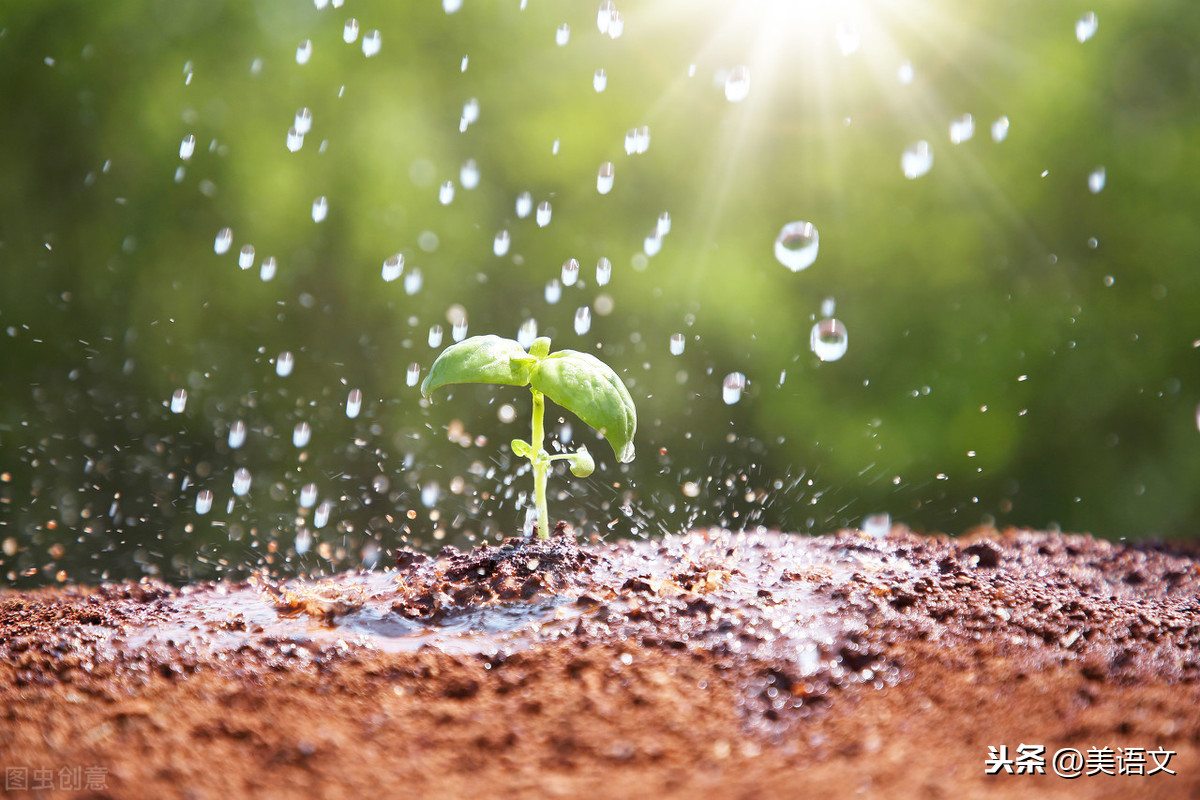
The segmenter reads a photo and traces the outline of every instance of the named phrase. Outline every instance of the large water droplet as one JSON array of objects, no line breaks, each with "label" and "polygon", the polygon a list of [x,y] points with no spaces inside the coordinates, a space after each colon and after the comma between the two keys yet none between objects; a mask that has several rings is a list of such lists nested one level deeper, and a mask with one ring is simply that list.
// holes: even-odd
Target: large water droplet
[{"label": "large water droplet", "polygon": [[604,162],[599,169],[597,177],[597,191],[601,194],[608,194],[612,189],[614,184],[615,174],[614,166],[612,162]]},{"label": "large water droplet", "polygon": [[554,278],[547,282],[544,292],[544,298],[548,304],[554,304],[558,303],[562,295],[562,285],[558,279]]},{"label": "large water droplet", "polygon": [[458,342],[463,341],[466,337],[468,329],[468,319],[465,311],[461,316],[454,321],[451,333],[453,341]]},{"label": "large water droplet", "polygon": [[443,0],[443,6],[445,14],[452,14],[458,12],[462,6],[462,0]]},{"label": "large water droplet", "polygon": [[561,274],[562,284],[569,287],[575,285],[577,281],[580,267],[578,261],[574,258],[570,258],[562,264]]},{"label": "large water droplet", "polygon": [[615,3],[610,0],[605,0],[600,4],[597,16],[597,27],[600,33],[604,34],[608,32],[612,14],[616,10]]},{"label": "large water droplet", "polygon": [[591,309],[587,306],[582,306],[577,309],[574,319],[574,328],[577,335],[584,335],[590,330],[591,320]]},{"label": "large water droplet", "polygon": [[621,36],[623,32],[624,23],[623,16],[619,11],[613,9],[611,13],[607,32],[610,38],[615,40]]},{"label": "large water droplet", "polygon": [[443,205],[448,205],[453,201],[455,194],[455,186],[453,182],[448,180],[441,184],[438,195],[439,202]]},{"label": "large water droplet", "polygon": [[1010,124],[1007,116],[1001,116],[992,123],[991,128],[991,135],[994,141],[998,143],[1003,141],[1008,135]]},{"label": "large water droplet", "polygon": [[539,227],[545,227],[550,223],[552,214],[552,205],[547,201],[543,201],[538,204],[536,212],[536,222]]},{"label": "large water droplet", "polygon": [[311,214],[312,218],[315,223],[320,223],[324,221],[328,212],[328,201],[326,196],[320,196],[313,201]]},{"label": "large water droplet", "polygon": [[774,250],[777,260],[793,272],[798,272],[812,265],[817,258],[819,247],[819,235],[817,229],[811,223],[804,221],[795,221],[784,225],[775,241]]},{"label": "large water droplet", "polygon": [[670,214],[667,212],[662,212],[659,216],[656,225],[656,235],[660,237],[660,238],[665,236],[671,231],[672,221]]},{"label": "large water droplet", "polygon": [[602,68],[596,70],[593,76],[593,88],[595,92],[600,93],[606,90],[607,82],[607,72]]},{"label": "large water droplet", "polygon": [[740,102],[746,99],[750,90],[750,75],[748,66],[740,65],[734,67],[727,76],[724,87],[726,99],[730,102]]},{"label": "large water droplet", "polygon": [[681,333],[674,333],[670,338],[670,343],[669,348],[671,354],[677,356],[683,354],[685,347],[685,336]]},{"label": "large water droplet", "polygon": [[530,318],[524,321],[518,330],[517,341],[524,349],[529,349],[537,338],[538,330],[538,325],[535,319]]},{"label": "large water droplet", "polygon": [[460,185],[467,190],[473,190],[478,186],[480,179],[480,173],[475,159],[469,159],[460,167]]},{"label": "large water droplet", "polygon": [[237,496],[245,496],[250,491],[252,480],[252,476],[248,469],[244,467],[240,467],[235,472],[232,485],[233,491]]},{"label": "large water droplet", "polygon": [[501,230],[495,235],[493,245],[493,251],[496,256],[500,257],[504,256],[509,252],[511,239],[509,232],[506,230]]},{"label": "large water droplet", "polygon": [[533,208],[532,195],[528,192],[523,192],[516,198],[515,211],[518,217],[523,219],[529,216]]},{"label": "large water droplet", "polygon": [[1092,38],[1098,30],[1098,16],[1093,12],[1089,11],[1079,18],[1075,24],[1075,35],[1078,42],[1083,43]]},{"label": "large water droplet", "polygon": [[243,421],[238,420],[231,425],[228,436],[228,446],[232,449],[238,449],[245,443],[247,435],[247,429]]},{"label": "large water droplet", "polygon": [[318,489],[315,483],[308,483],[303,486],[299,495],[299,505],[303,508],[311,508],[316,502],[318,494]]},{"label": "large water droplet", "polygon": [[740,400],[746,385],[746,376],[738,371],[727,375],[723,381],[722,396],[723,401],[728,405],[736,404]]},{"label": "large water droplet", "polygon": [[438,482],[431,482],[422,487],[420,497],[422,505],[428,508],[432,508],[436,503],[440,495],[440,488]]},{"label": "large water droplet", "polygon": [[226,253],[231,248],[233,239],[233,233],[230,227],[220,229],[214,240],[214,252],[219,255]]},{"label": "large water droplet", "polygon": [[290,375],[294,367],[294,355],[289,351],[283,351],[278,356],[276,360],[276,373],[281,377],[286,377]]},{"label": "large water droplet", "polygon": [[179,414],[185,410],[188,396],[186,389],[178,388],[173,392],[170,404],[170,410],[172,413]]},{"label": "large water droplet", "polygon": [[404,266],[404,257],[400,253],[387,258],[383,263],[382,270],[382,277],[385,282],[391,282],[399,278],[403,272]]},{"label": "large water droplet", "polygon": [[813,326],[810,333],[810,347],[812,351],[821,361],[830,362],[838,360],[844,356],[848,348],[848,333],[843,323],[836,319],[822,319]]},{"label": "large water droplet", "polygon": [[901,165],[903,173],[907,179],[916,179],[926,174],[931,169],[933,162],[933,155],[932,150],[928,142],[924,140],[920,140],[909,146],[903,153],[901,159]]},{"label": "large water droplet", "polygon": [[297,152],[302,148],[304,140],[304,135],[300,133],[293,127],[288,130],[286,141],[287,149],[291,152]]},{"label": "large water droplet", "polygon": [[302,448],[308,445],[311,439],[311,426],[306,422],[300,422],[295,425],[293,431],[293,445],[297,448]]},{"label": "large water droplet", "polygon": [[570,27],[567,23],[563,23],[557,28],[555,36],[555,41],[558,46],[565,46],[570,41]]},{"label": "large water droplet", "polygon": [[413,295],[421,290],[423,283],[423,275],[419,268],[413,267],[404,278],[404,290],[407,295]]},{"label": "large water droplet", "polygon": [[194,153],[196,141],[194,135],[189,134],[183,138],[180,145],[179,156],[182,160],[186,161],[190,159]]},{"label": "large water droplet", "polygon": [[345,411],[347,418],[353,419],[357,417],[361,411],[362,401],[362,392],[358,389],[353,389],[348,394]]},{"label": "large water droplet", "polygon": [[312,41],[306,39],[299,44],[296,51],[296,62],[301,65],[308,63],[312,53]]},{"label": "large water droplet", "polygon": [[1105,188],[1106,182],[1106,170],[1104,166],[1099,166],[1088,175],[1087,183],[1089,191],[1093,194],[1098,194]]},{"label": "large water droplet", "polygon": [[429,330],[428,343],[431,348],[439,348],[443,339],[443,330],[442,326],[438,324],[433,324]]},{"label": "large water droplet", "polygon": [[247,244],[240,249],[238,263],[241,269],[246,270],[253,266],[255,255],[255,248],[251,245]]},{"label": "large water droplet", "polygon": [[269,255],[262,263],[260,269],[260,280],[267,282],[271,280],[275,277],[277,269],[277,263],[275,257]]},{"label": "large water droplet", "polygon": [[608,284],[611,278],[612,268],[612,262],[606,257],[601,257],[598,261],[596,267],[596,282],[598,286],[604,286]]},{"label": "large water droplet", "polygon": [[296,132],[302,136],[306,134],[311,130],[312,124],[312,114],[310,108],[304,107],[297,110],[294,117],[294,127]]},{"label": "large water droplet", "polygon": [[380,52],[382,44],[382,38],[379,30],[372,30],[364,35],[362,42],[362,50],[365,57],[369,58],[375,56]]},{"label": "large water droplet", "polygon": [[974,134],[974,124],[973,117],[970,113],[966,113],[951,121],[949,127],[949,135],[950,139],[953,144],[959,144],[970,140]]},{"label": "large water droplet", "polygon": [[654,257],[661,251],[662,245],[662,237],[658,235],[657,230],[644,237],[643,245],[643,252],[648,257]]},{"label": "large water droplet", "polygon": [[294,547],[297,555],[305,555],[309,550],[312,543],[312,532],[306,528],[300,528],[296,534]]},{"label": "large water droplet", "polygon": [[214,497],[212,490],[201,490],[197,495],[195,503],[195,509],[198,514],[203,515],[209,513],[213,505]]},{"label": "large water droplet", "polygon": [[313,524],[315,528],[320,529],[324,527],[328,523],[330,516],[332,507],[330,501],[325,501],[319,504],[314,514]]},{"label": "large water droplet", "polygon": [[345,23],[343,31],[343,39],[345,43],[352,43],[358,38],[359,24],[355,18],[350,18]]},{"label": "large water droplet", "polygon": [[406,374],[406,385],[410,387],[416,386],[419,380],[421,368],[419,364],[414,362],[408,366]]}]

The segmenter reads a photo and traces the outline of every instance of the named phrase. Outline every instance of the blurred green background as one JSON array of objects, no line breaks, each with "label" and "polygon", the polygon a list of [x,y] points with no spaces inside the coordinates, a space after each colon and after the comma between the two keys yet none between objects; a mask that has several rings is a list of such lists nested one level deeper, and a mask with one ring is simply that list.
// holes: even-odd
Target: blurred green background
[{"label": "blurred green background", "polygon": [[[887,2],[619,2],[620,36],[599,31],[598,3],[522,0],[321,1],[317,0],[9,3],[0,19],[0,573],[9,584],[160,576],[174,581],[238,574],[262,565],[287,574],[383,563],[396,545],[467,544],[520,531],[531,481],[507,450],[510,438],[527,435],[527,391],[463,386],[428,407],[408,379],[411,364],[423,375],[465,312],[469,332],[515,336],[528,319],[558,347],[595,351],[624,377],[639,408],[638,459],[626,466],[566,412],[550,409],[551,433],[602,455],[592,478],[551,477],[551,512],[591,536],[659,535],[709,523],[823,533],[882,512],[915,528],[957,533],[984,522],[1089,531],[1108,538],[1193,537],[1200,507],[1199,352],[1200,7],[1193,3]],[[820,253],[810,268],[792,273],[772,253],[780,228],[801,219],[819,229]],[[845,357],[822,363],[809,348],[810,330],[830,300],[849,333]],[[930,144],[933,169],[911,181],[901,172],[901,152],[920,139]],[[553,207],[546,227],[516,212],[520,193]],[[747,99],[728,101],[724,81],[740,65],[751,75]],[[288,150],[288,130],[303,107],[313,122],[298,151]],[[722,381],[736,371],[748,381],[738,403],[723,401]],[[954,145],[949,124],[970,113],[975,135]],[[627,131],[649,127],[646,152],[626,153]],[[561,265],[573,256],[582,265],[575,285],[561,286]],[[404,275],[384,281],[384,259],[403,254]],[[601,163],[614,163],[613,191],[596,191]],[[217,255],[213,240],[228,226],[233,247]],[[594,265],[610,258],[612,280],[600,286]],[[346,415],[350,390],[362,392],[361,413]],[[462,166],[477,165],[478,187],[465,187]],[[362,43],[378,30],[380,51],[367,58]],[[656,243],[652,234],[665,211],[671,230]],[[509,231],[510,250],[494,254],[497,232]],[[283,351],[294,355],[291,375],[276,371]],[[246,442],[230,447],[230,428],[241,422]],[[575,317],[586,306],[591,328],[578,334]],[[313,222],[316,198],[328,200],[326,219]],[[243,246],[255,248],[250,268],[238,269]],[[1001,116],[1010,124],[1001,142],[991,128]]]}]

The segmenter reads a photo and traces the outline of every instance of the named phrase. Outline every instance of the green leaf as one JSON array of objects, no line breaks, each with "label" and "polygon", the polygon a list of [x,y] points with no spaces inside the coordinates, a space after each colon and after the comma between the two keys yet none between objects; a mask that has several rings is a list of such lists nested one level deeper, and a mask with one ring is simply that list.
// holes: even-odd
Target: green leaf
[{"label": "green leaf", "polygon": [[428,398],[434,390],[448,384],[459,383],[489,383],[519,386],[527,385],[533,365],[536,361],[516,341],[493,335],[471,337],[446,348],[435,360],[421,386],[422,395]]},{"label": "green leaf", "polygon": [[595,356],[572,350],[562,350],[544,358],[530,376],[530,387],[543,393],[557,404],[571,411],[584,422],[602,433],[609,442],[620,462],[628,462],[634,458],[633,438],[636,428],[636,410],[629,392],[615,372]]},{"label": "green leaf", "polygon": [[577,477],[587,477],[594,471],[595,465],[592,457],[585,446],[581,446],[579,450],[568,458],[569,467],[573,475]]},{"label": "green leaf", "polygon": [[512,451],[517,457],[526,458],[531,458],[533,450],[531,445],[526,441],[519,439],[512,439],[511,444]]}]

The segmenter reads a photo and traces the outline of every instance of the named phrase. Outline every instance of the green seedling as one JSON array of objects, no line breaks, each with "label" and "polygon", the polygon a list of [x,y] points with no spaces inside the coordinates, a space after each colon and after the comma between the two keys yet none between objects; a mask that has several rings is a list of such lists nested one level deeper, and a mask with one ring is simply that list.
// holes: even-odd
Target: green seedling
[{"label": "green seedling", "polygon": [[545,397],[549,398],[601,433],[610,443],[619,462],[630,462],[634,457],[633,439],[636,427],[636,411],[630,394],[616,373],[600,360],[589,354],[572,350],[550,353],[550,340],[544,336],[535,340],[527,353],[518,342],[493,335],[471,337],[448,347],[437,357],[421,386],[422,395],[428,399],[433,391],[444,385],[458,383],[488,383],[529,387],[533,398],[531,442],[515,438],[511,444],[513,454],[530,460],[533,468],[538,535],[547,539],[551,528],[547,511],[546,488],[549,467],[554,460],[567,460],[571,471],[576,477],[587,477],[594,469],[594,461],[584,445],[575,453],[550,455],[543,447]]}]

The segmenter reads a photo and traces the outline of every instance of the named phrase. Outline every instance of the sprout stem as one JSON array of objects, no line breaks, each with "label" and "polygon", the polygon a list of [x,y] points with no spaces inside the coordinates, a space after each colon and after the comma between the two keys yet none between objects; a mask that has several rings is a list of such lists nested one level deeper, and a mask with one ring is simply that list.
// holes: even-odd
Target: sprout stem
[{"label": "sprout stem", "polygon": [[544,396],[542,392],[531,389],[533,400],[531,449],[530,457],[533,467],[538,533],[539,538],[548,538],[550,529],[546,495],[547,478],[550,458],[543,448],[544,438]]}]

